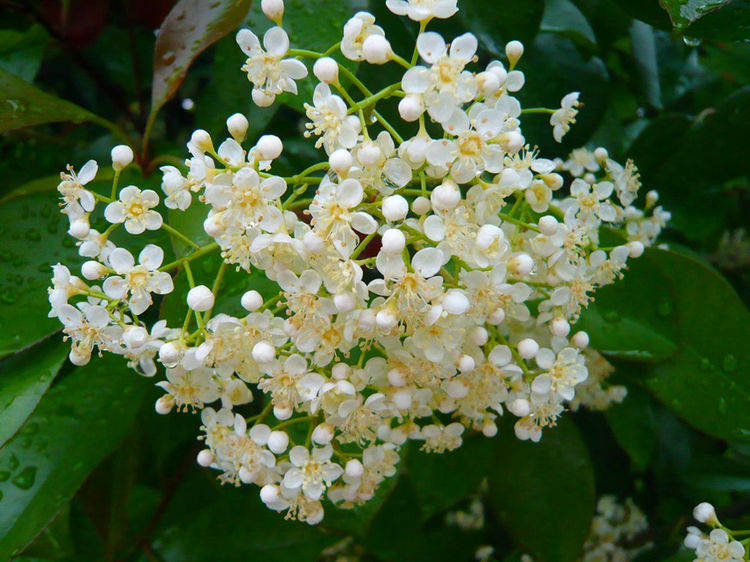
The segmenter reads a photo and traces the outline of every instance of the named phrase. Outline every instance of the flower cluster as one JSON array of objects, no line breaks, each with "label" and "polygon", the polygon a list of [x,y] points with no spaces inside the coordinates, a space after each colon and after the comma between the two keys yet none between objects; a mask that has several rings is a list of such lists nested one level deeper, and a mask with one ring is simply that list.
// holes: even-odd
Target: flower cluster
[{"label": "flower cluster", "polygon": [[[694,507],[693,514],[695,520],[711,527],[711,531],[707,535],[694,525],[687,528],[688,533],[683,543],[687,548],[695,551],[695,562],[741,562],[748,559],[744,544],[748,544],[747,531],[733,531],[724,526],[719,520],[711,503],[703,502]],[[738,535],[745,536],[743,540],[736,540]]]},{"label": "flower cluster", "polygon": [[[587,334],[572,327],[598,288],[622,277],[628,260],[639,257],[656,238],[669,217],[651,191],[634,207],[640,182],[634,163],[617,164],[603,148],[574,150],[567,159],[546,159],[523,135],[521,117],[547,114],[557,141],[569,130],[579,109],[577,92],[565,96],[558,109],[524,108],[514,94],[523,88],[522,45],[514,40],[506,46],[507,59],[476,68],[478,41],[470,32],[447,42],[427,24],[456,13],[456,0],[419,1],[388,0],[390,10],[420,23],[419,36],[408,60],[395,52],[371,13],[358,12],[344,25],[341,42],[324,53],[293,49],[283,28],[283,2],[263,2],[265,14],[277,24],[261,39],[245,28],[236,37],[247,58],[242,70],[252,84],[253,101],[268,106],[283,92],[295,94],[311,60],[318,84],[306,109],[306,135],[326,156],[291,177],[273,173],[285,146],[270,133],[247,145],[248,120],[238,113],[227,119],[228,137],[216,145],[206,130],[192,133],[186,161],[163,166],[162,195],[132,185],[117,191],[120,172],[134,157],[128,146],[113,149],[114,182],[109,196],[94,191],[95,161],[63,174],[59,189],[71,230],[86,261],[78,278],[63,265],[55,265],[50,309],[72,341],[71,362],[85,364],[95,349],[123,355],[142,375],[153,376],[159,363],[166,373],[156,411],[200,411],[202,449],[197,461],[220,472],[223,483],[259,485],[261,500],[271,509],[313,524],[323,519],[323,498],[348,509],[372,498],[382,481],[396,473],[400,448],[409,440],[421,441],[424,451],[441,452],[458,448],[467,430],[495,436],[500,415],[520,439],[537,440],[577,398],[577,387],[587,380]],[[336,51],[350,60],[403,66],[401,81],[373,91],[330,56]],[[201,245],[164,219],[160,202],[174,214],[190,210],[212,242]],[[144,231],[161,231],[190,250],[163,264],[167,250],[138,241]],[[237,304],[221,298],[229,267],[247,273],[244,293]],[[187,304],[185,318],[170,326],[153,305],[163,294],[170,303]],[[192,264],[221,256],[214,280],[196,281]],[[397,98],[400,122],[377,109],[381,100]],[[182,272],[190,288],[186,295],[175,295],[172,275]],[[125,229],[139,258],[110,239]],[[98,231],[90,221],[107,221]]]},{"label": "flower cluster", "polygon": [[606,495],[600,497],[597,503],[596,512],[591,524],[591,529],[584,545],[584,553],[581,561],[587,562],[612,561],[625,561],[637,559],[638,555],[652,547],[650,543],[642,544],[642,536],[648,528],[648,522],[646,516],[631,499],[627,498],[623,504],[618,503],[614,496]]}]

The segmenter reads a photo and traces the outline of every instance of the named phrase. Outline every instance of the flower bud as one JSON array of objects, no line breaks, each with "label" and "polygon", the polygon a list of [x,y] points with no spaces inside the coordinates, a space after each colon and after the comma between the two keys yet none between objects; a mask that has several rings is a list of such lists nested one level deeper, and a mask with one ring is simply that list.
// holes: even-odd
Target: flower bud
[{"label": "flower bud", "polygon": [[212,308],[214,304],[214,295],[208,287],[204,285],[199,285],[189,290],[187,297],[187,301],[188,307],[198,312],[206,311]]},{"label": "flower bud", "polygon": [[407,216],[409,208],[407,200],[402,195],[392,195],[383,199],[382,204],[382,212],[387,222],[393,222],[402,220]]},{"label": "flower bud", "polygon": [[468,394],[468,389],[461,381],[455,380],[451,380],[446,386],[446,393],[452,398],[456,399],[460,399],[464,397]]},{"label": "flower bud", "polygon": [[390,384],[394,386],[403,386],[406,384],[406,380],[403,374],[400,370],[394,368],[387,373],[387,377]]},{"label": "flower bud", "polygon": [[255,344],[252,350],[252,356],[255,361],[259,363],[267,363],[271,361],[275,358],[276,352],[275,348],[268,341],[262,341]]},{"label": "flower bud", "polygon": [[144,345],[148,340],[148,332],[143,326],[128,326],[123,333],[123,341],[130,349],[138,348]]},{"label": "flower bud", "polygon": [[332,377],[337,380],[345,380],[349,375],[349,370],[350,370],[349,366],[344,363],[336,363],[332,368]]},{"label": "flower bud", "polygon": [[693,511],[693,517],[700,522],[711,526],[715,526],[719,524],[719,521],[716,515],[715,510],[713,505],[707,502],[702,502],[695,507]]},{"label": "flower bud", "polygon": [[345,471],[346,475],[352,478],[360,478],[364,472],[364,468],[361,462],[357,459],[352,459],[346,462]]},{"label": "flower bud", "polygon": [[225,230],[225,226],[223,222],[220,214],[216,214],[208,216],[204,221],[203,224],[204,231],[211,237],[216,238],[223,234]]},{"label": "flower bud", "polygon": [[332,57],[322,57],[315,62],[313,68],[313,72],[316,78],[322,82],[329,84],[333,84],[338,82],[338,77],[339,71],[338,64]]},{"label": "flower bud", "polygon": [[283,431],[278,430],[276,431],[272,431],[269,436],[267,445],[270,451],[276,454],[280,454],[284,452],[287,448],[289,443],[289,437],[287,433]]},{"label": "flower bud", "polygon": [[96,280],[101,278],[106,272],[106,267],[98,261],[92,260],[88,260],[82,264],[81,270],[83,277],[89,280]]},{"label": "flower bud", "polygon": [[324,422],[316,426],[313,430],[311,437],[313,442],[321,445],[325,445],[330,443],[333,438],[334,434],[334,429],[332,425],[326,422]]},{"label": "flower bud", "polygon": [[262,501],[266,504],[272,503],[279,499],[280,495],[279,489],[277,485],[271,484],[267,484],[262,487],[260,491],[260,497]]},{"label": "flower bud", "polygon": [[412,203],[412,210],[416,215],[421,216],[429,212],[431,208],[431,204],[430,200],[422,196],[418,196]]},{"label": "flower bud", "polygon": [[261,8],[265,16],[280,26],[284,12],[284,4],[283,0],[261,0]]},{"label": "flower bud", "polygon": [[638,258],[642,256],[645,250],[644,244],[639,241],[631,241],[626,245],[629,250],[629,256],[632,258]]},{"label": "flower bud", "polygon": [[488,420],[484,424],[482,428],[482,432],[484,436],[489,438],[493,437],[498,434],[498,430],[497,425],[493,422]]},{"label": "flower bud", "polygon": [[68,357],[71,363],[77,366],[83,366],[89,363],[90,359],[90,354],[86,354],[79,352],[74,349],[72,349],[69,354]]},{"label": "flower bud", "polygon": [[518,417],[524,417],[530,414],[530,405],[527,399],[522,398],[518,398],[507,404],[507,409],[514,415]]},{"label": "flower bud", "polygon": [[532,358],[536,355],[539,350],[539,345],[534,339],[530,338],[526,338],[518,342],[517,346],[519,355],[524,359],[528,359]]},{"label": "flower bud", "polygon": [[424,105],[420,97],[415,95],[407,95],[399,101],[398,108],[399,115],[404,121],[411,122],[418,120],[425,110]]},{"label": "flower bud", "polygon": [[505,47],[505,52],[510,64],[511,68],[515,67],[518,61],[524,53],[524,49],[523,45],[520,41],[514,40],[507,43]]},{"label": "flower bud", "polygon": [[350,292],[340,293],[334,295],[334,304],[339,312],[344,313],[352,311],[356,306],[356,298],[354,294]]},{"label": "flower bud", "polygon": [[539,229],[541,233],[550,236],[555,234],[559,223],[555,217],[551,215],[545,215],[539,218],[538,225]]},{"label": "flower bud", "polygon": [[87,218],[81,217],[82,218],[75,219],[70,225],[68,232],[68,234],[75,238],[82,239],[87,237],[90,231],[90,225]]},{"label": "flower bud", "polygon": [[508,260],[507,265],[508,271],[514,275],[519,276],[527,275],[532,271],[534,263],[533,259],[527,254],[521,253],[514,256]]},{"label": "flower bud", "polygon": [[378,145],[371,141],[365,141],[361,146],[357,152],[357,160],[364,166],[371,166],[376,164],[382,157],[382,152],[378,146]]},{"label": "flower bud", "polygon": [[588,334],[584,331],[579,331],[571,337],[571,342],[576,348],[583,349],[587,347],[589,343],[589,338]]},{"label": "flower bud", "polygon": [[455,207],[461,201],[461,194],[456,184],[451,181],[446,181],[433,189],[430,198],[433,207],[437,210],[449,210]]},{"label": "flower bud", "polygon": [[204,151],[209,151],[213,150],[213,146],[211,138],[208,132],[202,129],[196,129],[193,133],[189,142],[200,150]]},{"label": "flower bud", "polygon": [[345,149],[336,149],[329,157],[329,164],[332,170],[341,176],[346,176],[353,164],[353,158],[350,152]]},{"label": "flower bud", "polygon": [[649,208],[656,204],[657,203],[659,199],[659,195],[657,191],[656,190],[652,190],[646,193],[646,207]]},{"label": "flower bud", "polygon": [[258,291],[254,290],[249,290],[242,295],[241,300],[241,306],[246,310],[251,312],[256,310],[263,305],[263,298]]},{"label": "flower bud", "polygon": [[239,143],[243,142],[250,124],[247,119],[242,113],[235,113],[229,117],[226,121],[227,128],[231,136]]},{"label": "flower bud", "polygon": [[376,323],[380,328],[385,330],[389,330],[396,326],[397,322],[397,318],[389,310],[383,309],[378,312],[376,316]]},{"label": "flower bud", "polygon": [[273,406],[273,415],[279,420],[286,420],[292,417],[293,410],[290,406]]},{"label": "flower bud", "polygon": [[470,372],[474,370],[475,366],[475,360],[471,355],[465,354],[459,357],[458,367],[461,372]]},{"label": "flower bud", "polygon": [[161,415],[166,415],[173,409],[174,405],[174,400],[172,396],[168,394],[165,394],[158,399],[155,403],[155,412]]},{"label": "flower bud", "polygon": [[120,171],[129,165],[133,160],[134,154],[132,149],[126,145],[116,145],[111,151],[112,166],[115,171]]},{"label": "flower bud", "polygon": [[209,467],[214,461],[214,456],[213,452],[209,449],[203,449],[198,453],[197,458],[197,463],[201,466],[205,467]]},{"label": "flower bud", "polygon": [[601,163],[607,160],[609,156],[608,152],[605,148],[601,147],[597,147],[594,151],[594,156],[596,160],[600,163]]},{"label": "flower bud", "polygon": [[406,390],[402,390],[397,392],[392,396],[392,400],[394,404],[397,408],[401,410],[405,410],[410,407],[412,402],[412,398],[410,392]]},{"label": "flower bud", "polygon": [[480,326],[476,326],[478,327],[473,328],[469,334],[469,339],[474,345],[481,346],[485,345],[489,339],[489,335],[486,329]]},{"label": "flower bud", "polygon": [[258,107],[269,107],[274,103],[275,99],[275,95],[267,93],[266,91],[254,88],[251,94],[253,101]]},{"label": "flower bud", "polygon": [[366,38],[362,45],[362,52],[366,61],[371,64],[384,64],[389,61],[392,53],[391,45],[384,36],[373,34]]},{"label": "flower bud", "polygon": [[493,325],[498,325],[502,323],[505,319],[505,312],[503,308],[498,308],[492,312],[488,318],[488,322]]},{"label": "flower bud", "polygon": [[386,253],[397,254],[401,252],[405,246],[405,235],[398,229],[392,228],[385,231],[382,236],[382,251]]},{"label": "flower bud", "polygon": [[449,289],[443,298],[442,303],[444,310],[450,314],[460,315],[468,311],[471,305],[469,300],[461,290],[455,289]]},{"label": "flower bud", "polygon": [[563,337],[567,336],[570,331],[570,325],[565,319],[561,318],[555,318],[550,324],[550,330],[554,336]]},{"label": "flower bud", "polygon": [[277,158],[282,154],[283,146],[281,139],[275,135],[262,135],[259,139],[256,145],[257,152],[262,160],[273,160]]},{"label": "flower bud", "polygon": [[169,366],[176,364],[180,357],[180,349],[175,342],[167,342],[162,345],[159,349],[159,359],[164,365]]}]

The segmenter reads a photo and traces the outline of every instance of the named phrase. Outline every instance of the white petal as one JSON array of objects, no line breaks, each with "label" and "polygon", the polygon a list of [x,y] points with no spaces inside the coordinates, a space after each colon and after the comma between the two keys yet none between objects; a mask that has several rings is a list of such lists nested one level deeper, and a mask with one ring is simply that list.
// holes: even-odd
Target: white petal
[{"label": "white petal", "polygon": [[236,42],[247,56],[251,55],[253,50],[258,48],[260,44],[258,37],[253,32],[248,29],[241,29],[236,36]]},{"label": "white petal", "polygon": [[450,53],[451,57],[457,58],[467,62],[471,60],[476,52],[478,45],[477,37],[470,33],[466,33],[456,38],[451,42]]},{"label": "white petal", "polygon": [[93,160],[88,160],[83,166],[80,170],[77,176],[80,184],[84,185],[88,183],[94,179],[98,170],[98,164]]},{"label": "white petal", "polygon": [[111,267],[119,274],[127,273],[133,268],[135,261],[131,253],[127,250],[123,248],[116,248],[110,253],[108,261]]},{"label": "white petal", "polygon": [[420,55],[424,60],[430,63],[434,63],[446,54],[446,45],[444,40],[437,32],[426,32],[419,35],[417,39],[417,48]]},{"label": "white petal", "polygon": [[266,50],[269,54],[275,55],[281,57],[289,50],[289,41],[287,33],[280,27],[277,26],[270,29],[264,34],[263,43]]},{"label": "white petal", "polygon": [[434,276],[440,269],[444,262],[444,255],[442,251],[436,248],[425,248],[419,251],[412,257],[412,266],[419,275],[426,278]]},{"label": "white petal", "polygon": [[355,212],[351,214],[351,226],[356,230],[364,234],[371,234],[377,230],[378,224],[372,216],[364,212]]},{"label": "white petal", "polygon": [[336,198],[339,203],[346,208],[352,208],[357,206],[362,201],[363,195],[363,190],[362,186],[358,180],[352,178],[348,178],[339,185]]},{"label": "white petal", "polygon": [[162,248],[153,244],[147,244],[140,253],[138,259],[139,263],[146,266],[150,271],[156,270],[162,263],[164,255]]}]

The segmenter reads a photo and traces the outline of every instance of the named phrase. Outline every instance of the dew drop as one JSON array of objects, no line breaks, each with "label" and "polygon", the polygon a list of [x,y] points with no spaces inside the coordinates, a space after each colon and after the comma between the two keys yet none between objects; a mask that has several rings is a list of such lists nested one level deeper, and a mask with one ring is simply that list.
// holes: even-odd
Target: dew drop
[{"label": "dew drop", "polygon": [[688,36],[683,36],[683,42],[688,46],[692,47],[696,47],[700,45],[701,44],[701,40],[697,38],[687,37]]},{"label": "dew drop", "polygon": [[37,467],[32,466],[28,466],[22,470],[19,474],[14,477],[11,482],[20,489],[27,490],[31,488],[34,485],[37,471]]},{"label": "dew drop", "polygon": [[0,471],[0,482],[7,481],[9,478],[11,474],[11,472],[6,470],[2,470],[4,471]]},{"label": "dew drop", "polygon": [[670,315],[673,309],[673,305],[671,301],[667,300],[664,300],[657,304],[657,315],[664,317]]},{"label": "dew drop", "polygon": [[175,59],[175,55],[173,51],[169,51],[162,55],[162,61],[167,64],[171,64]]}]

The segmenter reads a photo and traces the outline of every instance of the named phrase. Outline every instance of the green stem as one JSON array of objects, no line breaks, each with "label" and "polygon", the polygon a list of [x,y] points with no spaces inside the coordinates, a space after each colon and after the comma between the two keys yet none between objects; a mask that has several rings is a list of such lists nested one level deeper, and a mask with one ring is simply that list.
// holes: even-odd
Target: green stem
[{"label": "green stem", "polygon": [[527,108],[522,110],[521,114],[552,114],[557,110],[547,108],[539,107],[534,108]]},{"label": "green stem", "polygon": [[401,87],[401,83],[399,82],[386,87],[350,107],[347,114],[352,114],[362,109],[374,104],[379,100],[390,95]]},{"label": "green stem", "polygon": [[200,245],[194,242],[178,231],[166,223],[162,223],[162,228],[174,236],[196,249],[200,249],[201,247]]},{"label": "green stem", "polygon": [[214,242],[202,247],[194,252],[184,257],[169,263],[159,268],[159,271],[170,271],[175,269],[186,263],[187,263],[203,256],[215,250],[219,249],[219,245]]},{"label": "green stem", "polygon": [[314,416],[306,416],[297,418],[287,420],[276,425],[272,430],[278,430],[285,427],[298,423],[304,422],[308,422],[317,418]]}]

